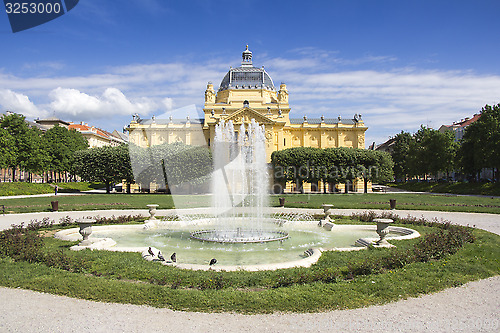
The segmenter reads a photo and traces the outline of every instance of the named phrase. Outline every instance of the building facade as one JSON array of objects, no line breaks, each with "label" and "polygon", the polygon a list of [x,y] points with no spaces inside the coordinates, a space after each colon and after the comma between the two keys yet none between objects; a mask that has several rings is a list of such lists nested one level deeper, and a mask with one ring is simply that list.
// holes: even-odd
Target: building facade
[{"label": "building facade", "polygon": [[458,122],[453,122],[453,124],[449,125],[442,125],[439,129],[440,132],[450,131],[454,132],[455,136],[455,141],[460,141],[463,137],[466,128],[471,124],[477,121],[481,116],[481,114],[474,114],[472,118],[468,117],[465,118]]},{"label": "building facade", "polygon": [[[281,83],[278,90],[275,86],[270,76],[263,67],[253,67],[252,54],[247,48],[242,54],[242,61],[240,67],[230,69],[224,77],[216,91],[211,81],[207,84],[204,101],[204,117],[200,119],[175,119],[171,118],[167,119],[141,119],[136,114],[128,127],[130,142],[141,147],[147,147],[159,144],[181,142],[191,145],[205,145],[210,146],[214,139],[215,133],[215,126],[222,121],[228,122],[232,121],[236,130],[242,123],[247,124],[254,120],[265,127],[267,161],[270,162],[273,151],[296,147],[313,147],[322,148],[341,147],[364,148],[366,127],[360,114],[350,119],[325,117],[311,118],[304,116],[300,118],[293,118],[289,101],[289,92],[285,83]],[[353,191],[362,191],[363,187],[354,185]]]},{"label": "building facade", "polygon": [[118,146],[127,142],[125,136],[120,136],[118,132],[114,133],[110,133],[94,126],[90,126],[86,123],[82,122],[77,124],[70,122],[68,128],[71,130],[75,130],[80,133],[86,138],[90,148],[108,146]]}]

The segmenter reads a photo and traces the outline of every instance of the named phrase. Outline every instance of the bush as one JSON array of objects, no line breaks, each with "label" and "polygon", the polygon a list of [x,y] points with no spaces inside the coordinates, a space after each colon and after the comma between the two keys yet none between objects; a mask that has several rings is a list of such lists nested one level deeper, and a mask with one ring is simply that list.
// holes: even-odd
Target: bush
[{"label": "bush", "polygon": [[0,232],[0,257],[9,257],[17,261],[38,262],[42,256],[41,250],[43,247],[43,241],[36,231],[31,229],[25,228],[22,226],[14,226],[10,229]]}]

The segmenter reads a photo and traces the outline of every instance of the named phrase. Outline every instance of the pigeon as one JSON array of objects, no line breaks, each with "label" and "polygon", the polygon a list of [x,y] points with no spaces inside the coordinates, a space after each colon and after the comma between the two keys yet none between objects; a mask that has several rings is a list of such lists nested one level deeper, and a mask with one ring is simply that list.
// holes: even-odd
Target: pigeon
[{"label": "pigeon", "polygon": [[161,252],[159,251],[157,256],[160,261],[165,261],[165,259]]},{"label": "pigeon", "polygon": [[154,256],[154,253],[151,247],[149,247],[148,252],[151,256]]},{"label": "pigeon", "polygon": [[209,264],[210,266],[215,264],[217,261],[214,257],[213,260],[212,258]]},{"label": "pigeon", "polygon": [[172,262],[176,262],[176,253],[174,252],[171,256],[170,258]]}]

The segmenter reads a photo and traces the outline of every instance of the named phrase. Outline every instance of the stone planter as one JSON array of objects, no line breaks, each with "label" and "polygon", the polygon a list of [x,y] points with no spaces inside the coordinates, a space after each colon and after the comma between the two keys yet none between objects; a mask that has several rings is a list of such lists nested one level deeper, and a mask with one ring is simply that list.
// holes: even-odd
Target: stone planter
[{"label": "stone planter", "polygon": [[396,199],[390,199],[389,201],[390,205],[390,209],[393,210],[395,210],[396,206]]},{"label": "stone planter", "polygon": [[389,232],[389,225],[393,223],[393,219],[386,219],[380,218],[378,219],[374,219],[373,221],[377,223],[377,229],[376,231],[380,238],[375,244],[379,246],[387,246],[385,247],[392,246],[385,239],[387,235]]},{"label": "stone planter", "polygon": [[333,206],[332,204],[324,204],[322,205],[324,212],[325,215],[324,220],[330,221],[331,210]]},{"label": "stone planter", "polygon": [[92,225],[97,221],[94,219],[79,219],[81,220],[77,220],[77,222],[80,228],[79,232],[82,236],[83,237],[83,241],[78,245],[80,246],[89,246],[93,243],[89,240],[89,236],[91,235],[92,231]]},{"label": "stone planter", "polygon": [[155,216],[156,212],[156,208],[160,205],[156,204],[148,204],[147,206],[149,209],[149,213],[150,215],[149,220],[156,220]]}]

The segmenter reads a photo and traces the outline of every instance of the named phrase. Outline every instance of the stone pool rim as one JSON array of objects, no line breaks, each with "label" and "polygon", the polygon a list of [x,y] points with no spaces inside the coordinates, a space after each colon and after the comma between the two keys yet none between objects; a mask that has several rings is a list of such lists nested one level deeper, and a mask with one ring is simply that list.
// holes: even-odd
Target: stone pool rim
[{"label": "stone pool rim", "polygon": [[[323,251],[355,251],[367,249],[367,246],[359,246],[359,239],[357,242],[358,246],[343,248],[313,248],[311,255],[301,259],[286,262],[250,265],[216,265],[212,266],[196,264],[161,262],[162,264],[173,266],[180,269],[199,270],[230,271],[237,271],[241,270],[248,271],[274,270],[297,267],[309,267],[318,261]],[[149,248],[147,246],[139,247],[117,247],[115,241],[110,238],[94,238],[92,244],[85,246],[76,245],[71,247],[72,250],[82,250],[86,249],[95,250],[103,250],[121,252],[136,252],[141,253]],[[419,232],[411,228],[395,226],[391,226],[389,231],[400,234],[396,236],[388,236],[386,240],[402,240],[416,238],[420,236]],[[62,229],[53,236],[59,240],[74,241],[80,240],[79,228]],[[93,226],[94,231],[110,231],[119,229],[124,230],[143,230],[144,224],[138,224],[136,225],[111,225]],[[373,224],[334,224],[330,232],[345,229],[358,229],[376,231],[377,226]],[[362,238],[363,242],[371,243],[377,241],[379,237]],[[312,221],[294,221],[290,223],[305,223],[310,224]],[[167,223],[176,223],[170,221]]]}]

